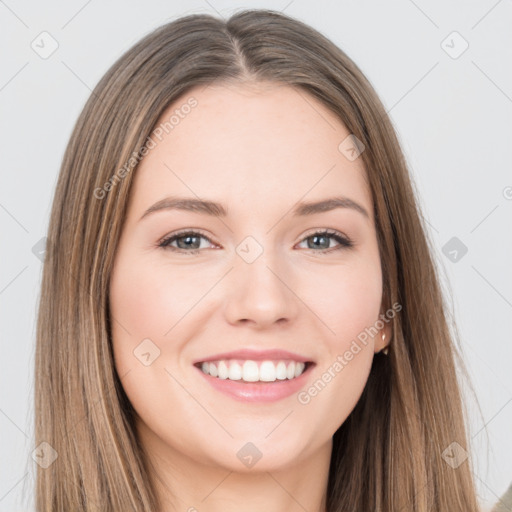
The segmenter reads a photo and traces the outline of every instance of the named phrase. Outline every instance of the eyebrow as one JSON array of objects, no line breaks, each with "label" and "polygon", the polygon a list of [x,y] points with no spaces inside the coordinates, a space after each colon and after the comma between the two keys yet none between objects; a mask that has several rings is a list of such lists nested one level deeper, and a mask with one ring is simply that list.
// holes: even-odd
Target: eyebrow
[{"label": "eyebrow", "polygon": [[[165,210],[177,210],[193,212],[212,216],[223,217],[227,217],[227,209],[221,204],[213,201],[194,198],[180,197],[167,197],[157,202],[145,211],[140,220],[155,212]],[[370,218],[366,209],[358,203],[347,197],[334,197],[314,202],[299,202],[292,211],[292,215],[297,216],[307,216],[340,208],[352,209],[360,213],[368,219]]]}]

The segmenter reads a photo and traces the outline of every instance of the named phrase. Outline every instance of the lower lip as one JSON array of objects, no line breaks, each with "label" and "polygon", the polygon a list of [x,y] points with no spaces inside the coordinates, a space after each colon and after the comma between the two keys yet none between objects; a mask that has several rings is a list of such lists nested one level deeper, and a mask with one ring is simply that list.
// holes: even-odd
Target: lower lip
[{"label": "lower lip", "polygon": [[271,382],[255,382],[251,383],[226,379],[222,379],[205,374],[200,368],[195,367],[212,387],[221,392],[237,400],[244,402],[271,402],[280,400],[290,396],[299,391],[305,384],[312,369],[315,365],[310,363],[304,372],[298,377],[292,379],[278,380]]}]

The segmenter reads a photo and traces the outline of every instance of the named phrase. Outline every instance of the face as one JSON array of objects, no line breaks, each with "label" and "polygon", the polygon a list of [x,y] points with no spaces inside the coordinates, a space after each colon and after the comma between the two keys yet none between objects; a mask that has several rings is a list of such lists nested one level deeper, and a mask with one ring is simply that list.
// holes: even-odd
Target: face
[{"label": "face", "polygon": [[[136,171],[127,214],[110,282],[110,296],[115,364],[127,395],[136,410],[138,434],[161,457],[180,457],[233,471],[283,469],[330,447],[333,434],[353,410],[366,384],[375,351],[382,349],[381,331],[375,337],[363,335],[380,318],[382,297],[381,268],[371,199],[361,158],[348,158],[338,147],[350,134],[341,122],[315,98],[285,85],[224,85],[218,84],[188,92],[161,116],[164,123],[179,109],[173,128],[151,138],[154,143]],[[334,198],[346,199],[333,209],[302,206]],[[212,212],[205,206],[169,202],[170,198],[219,203]],[[206,375],[200,367],[204,367],[216,376]],[[189,102],[194,108],[180,108]]]}]

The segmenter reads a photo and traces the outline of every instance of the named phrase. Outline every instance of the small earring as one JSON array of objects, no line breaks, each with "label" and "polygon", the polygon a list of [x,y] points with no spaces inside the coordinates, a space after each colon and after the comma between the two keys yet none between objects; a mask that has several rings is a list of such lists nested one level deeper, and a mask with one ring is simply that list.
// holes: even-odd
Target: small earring
[{"label": "small earring", "polygon": [[[388,355],[389,351],[389,346],[390,345],[386,346],[379,352],[381,352],[386,355]],[[383,342],[385,341],[386,335],[387,334],[383,334],[382,337]]]}]

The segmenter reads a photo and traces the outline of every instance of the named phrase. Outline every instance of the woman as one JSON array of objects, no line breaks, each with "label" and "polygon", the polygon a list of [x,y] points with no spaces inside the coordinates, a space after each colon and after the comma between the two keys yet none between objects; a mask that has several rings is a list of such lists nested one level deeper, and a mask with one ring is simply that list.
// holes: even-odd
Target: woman
[{"label": "woman", "polygon": [[371,85],[352,61],[324,36],[301,22],[272,11],[239,12],[225,22],[207,15],[186,16],[155,30],[122,56],[100,81],[79,118],[66,151],[55,195],[48,237],[55,250],[45,262],[36,351],[36,443],[55,451],[50,463],[38,467],[36,504],[39,511],[96,510],[179,510],[478,511],[465,430],[465,412],[456,376],[457,349],[452,339],[431,251],[403,155],[388,116]]}]

